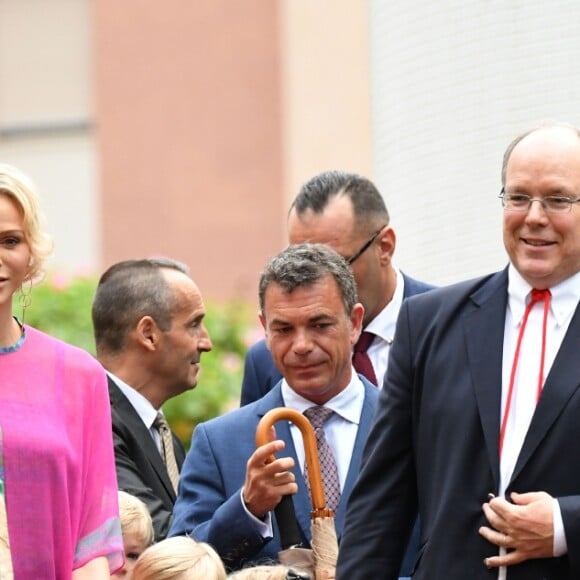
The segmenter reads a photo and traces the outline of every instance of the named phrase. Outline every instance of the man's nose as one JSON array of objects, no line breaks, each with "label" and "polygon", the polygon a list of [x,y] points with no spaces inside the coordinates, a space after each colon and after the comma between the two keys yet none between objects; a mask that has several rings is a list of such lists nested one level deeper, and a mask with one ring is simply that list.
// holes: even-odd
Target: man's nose
[{"label": "man's nose", "polygon": [[295,335],[293,343],[293,349],[296,353],[303,354],[312,351],[312,341],[308,332],[306,331],[298,331]]},{"label": "man's nose", "polygon": [[544,201],[540,198],[534,198],[530,200],[530,204],[528,209],[526,213],[526,221],[544,221],[548,219],[547,213],[544,205]]},{"label": "man's nose", "polygon": [[212,350],[213,346],[212,342],[206,327],[202,324],[201,331],[201,335],[200,339],[198,343],[198,350],[208,352]]}]

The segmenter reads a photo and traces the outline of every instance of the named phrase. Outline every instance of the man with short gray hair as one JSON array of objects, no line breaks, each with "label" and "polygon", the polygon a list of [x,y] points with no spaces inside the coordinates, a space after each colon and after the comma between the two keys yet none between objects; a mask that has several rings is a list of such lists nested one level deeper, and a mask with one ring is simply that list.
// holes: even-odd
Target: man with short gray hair
[{"label": "man with short gray hair", "polygon": [[110,267],[100,278],[93,304],[92,313],[98,359],[107,371],[111,404],[113,436],[118,484],[120,489],[139,497],[147,506],[153,519],[156,541],[167,536],[176,497],[179,472],[185,456],[183,445],[170,430],[160,409],[166,400],[196,387],[201,353],[211,350],[212,344],[203,322],[205,308],[200,291],[188,274],[187,266],[167,258],[154,258],[122,261]]},{"label": "man with short gray hair", "polygon": [[[271,260],[262,274],[259,285],[260,318],[273,359],[284,378],[259,401],[197,426],[184,465],[170,535],[189,535],[214,546],[228,567],[234,569],[265,560],[276,560],[281,547],[279,530],[274,511],[284,496],[292,495],[303,545],[309,547],[311,503],[303,474],[304,452],[301,437],[296,427],[285,422],[276,424],[276,439],[256,449],[255,435],[258,422],[270,409],[287,406],[305,414],[313,423],[319,421],[326,440],[325,450],[331,466],[330,472],[323,476],[328,507],[334,510],[337,535],[341,535],[346,501],[358,473],[362,448],[372,421],[378,392],[365,378],[352,371],[351,350],[361,331],[364,307],[358,302],[353,275],[343,258],[326,246],[317,244],[289,246]],[[280,457],[268,464],[268,459],[276,452]]]}]

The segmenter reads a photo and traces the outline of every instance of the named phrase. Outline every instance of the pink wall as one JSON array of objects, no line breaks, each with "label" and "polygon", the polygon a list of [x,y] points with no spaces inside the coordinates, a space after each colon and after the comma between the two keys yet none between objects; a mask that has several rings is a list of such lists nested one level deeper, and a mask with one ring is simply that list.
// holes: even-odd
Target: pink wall
[{"label": "pink wall", "polygon": [[[99,147],[103,268],[120,259],[163,254],[185,261],[207,299],[240,296],[255,300],[258,276],[268,257],[277,252],[285,243],[284,216],[286,210],[282,188],[282,150],[278,24],[277,3],[270,0],[202,0],[161,3],[151,0],[99,0],[95,1],[94,36],[97,141]],[[179,12],[168,10],[179,6]]]}]

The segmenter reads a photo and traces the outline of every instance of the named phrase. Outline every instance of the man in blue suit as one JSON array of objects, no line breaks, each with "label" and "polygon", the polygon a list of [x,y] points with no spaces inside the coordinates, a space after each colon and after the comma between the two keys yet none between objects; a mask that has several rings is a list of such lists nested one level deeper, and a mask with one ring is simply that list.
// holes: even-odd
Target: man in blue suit
[{"label": "man in blue suit", "polygon": [[[395,267],[392,261],[396,243],[395,232],[389,224],[389,215],[383,199],[374,184],[366,178],[356,174],[337,171],[330,171],[315,176],[302,186],[290,209],[288,217],[288,237],[291,244],[308,242],[328,245],[344,257],[350,265],[354,275],[359,298],[365,309],[363,323],[364,330],[375,335],[367,352],[373,366],[378,386],[382,385],[394,332],[397,316],[403,299],[434,287],[406,276]],[[273,361],[265,341],[261,340],[251,347],[246,356],[241,395],[241,406],[260,398],[280,380],[281,376]]]},{"label": "man in blue suit", "polygon": [[502,171],[503,239],[511,263],[504,271],[409,299],[402,307],[385,384],[380,396],[378,414],[367,444],[361,474],[349,501],[337,572],[337,580],[395,579],[405,546],[401,534],[409,530],[418,512],[421,520],[421,551],[412,580],[570,580],[580,578],[580,467],[577,459],[580,436],[580,189],[580,131],[570,126],[552,123],[521,134],[506,150]]},{"label": "man in blue suit", "polygon": [[[295,426],[280,421],[275,427],[275,440],[256,449],[255,434],[258,422],[269,409],[286,406],[302,412],[320,405],[333,411],[323,428],[336,463],[341,495],[336,511],[335,523],[338,537],[342,530],[346,500],[358,474],[362,450],[371,424],[379,392],[365,378],[354,373],[351,362],[351,350],[361,331],[364,308],[358,301],[353,276],[346,262],[329,247],[317,244],[305,244],[289,247],[271,260],[262,274],[259,287],[260,317],[274,361],[284,377],[263,399],[197,426],[183,467],[170,535],[187,535],[213,545],[230,569],[276,559],[281,548],[278,524],[273,511],[285,495],[292,495],[303,546],[309,547],[311,503],[303,475],[304,452],[300,434]],[[280,456],[271,464],[266,461],[275,452]]]}]

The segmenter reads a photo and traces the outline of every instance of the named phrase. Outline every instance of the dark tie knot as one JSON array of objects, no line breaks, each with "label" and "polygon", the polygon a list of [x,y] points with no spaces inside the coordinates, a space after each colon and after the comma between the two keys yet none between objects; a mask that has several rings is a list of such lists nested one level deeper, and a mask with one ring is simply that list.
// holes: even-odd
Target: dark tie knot
[{"label": "dark tie knot", "polygon": [[372,332],[363,331],[354,347],[354,352],[366,352],[376,336]]},{"label": "dark tie knot", "polygon": [[164,416],[161,412],[158,412],[156,417],[153,423],[154,428],[155,428],[160,432],[163,430],[167,429],[168,431],[169,427],[169,426]]},{"label": "dark tie knot", "polygon": [[321,428],[334,412],[333,410],[322,406],[314,406],[304,411],[304,414],[308,419],[312,425],[315,431],[319,430]]}]

